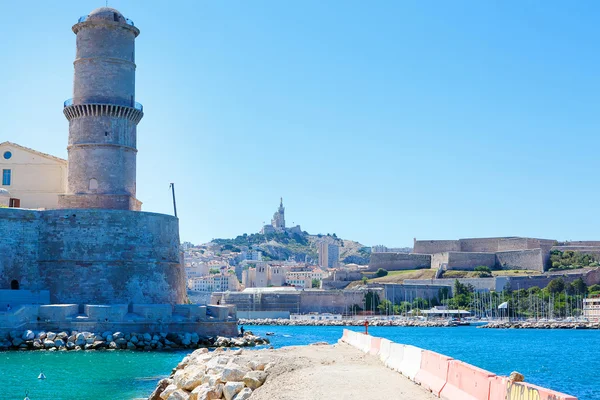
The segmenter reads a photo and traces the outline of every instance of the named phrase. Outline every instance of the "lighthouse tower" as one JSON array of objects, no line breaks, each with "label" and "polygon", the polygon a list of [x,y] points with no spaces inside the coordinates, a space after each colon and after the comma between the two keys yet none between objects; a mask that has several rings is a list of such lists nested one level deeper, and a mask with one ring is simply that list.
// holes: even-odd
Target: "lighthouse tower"
[{"label": "lighthouse tower", "polygon": [[135,39],[141,31],[132,22],[115,9],[102,7],[79,19],[72,29],[76,36],[76,58],[74,62],[74,76],[73,97],[64,103],[64,114],[69,122],[68,159],[68,175],[67,192],[59,198],[59,208],[88,208],[130,210],[139,211],[142,203],[136,199],[136,128],[143,116],[143,107],[135,101]]}]

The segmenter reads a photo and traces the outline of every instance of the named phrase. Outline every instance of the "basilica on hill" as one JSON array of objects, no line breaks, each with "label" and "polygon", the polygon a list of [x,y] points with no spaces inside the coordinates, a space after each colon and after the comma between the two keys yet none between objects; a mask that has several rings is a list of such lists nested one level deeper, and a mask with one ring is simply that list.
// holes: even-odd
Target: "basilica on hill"
[{"label": "basilica on hill", "polygon": [[286,228],[285,221],[285,209],[283,205],[283,201],[280,197],[280,206],[274,214],[270,225],[264,225],[260,232],[261,234],[278,233],[286,232],[295,233],[302,233],[300,225],[294,226],[296,227]]}]

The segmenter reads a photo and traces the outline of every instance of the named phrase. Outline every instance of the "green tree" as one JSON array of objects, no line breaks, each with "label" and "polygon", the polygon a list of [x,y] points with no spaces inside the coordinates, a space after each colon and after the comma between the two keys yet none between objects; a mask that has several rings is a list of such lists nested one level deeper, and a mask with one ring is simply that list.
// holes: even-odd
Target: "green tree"
[{"label": "green tree", "polygon": [[312,279],[312,288],[320,288],[321,286],[321,281],[317,279]]},{"label": "green tree", "polygon": [[584,282],[582,278],[577,279],[571,283],[571,293],[574,294],[587,294],[588,290],[586,283]]},{"label": "green tree", "polygon": [[557,278],[552,280],[551,280],[547,286],[546,289],[549,293],[560,293],[564,291],[565,289],[565,283],[563,279],[561,278]]},{"label": "green tree", "polygon": [[376,272],[376,276],[379,277],[383,277],[388,275],[388,271],[382,268],[379,268]]},{"label": "green tree", "polygon": [[392,313],[393,311],[392,302],[388,300],[382,300],[378,306],[379,307],[377,307],[381,314],[382,313]]},{"label": "green tree", "polygon": [[366,285],[368,282],[368,278],[365,276],[363,276],[362,279],[362,283]]},{"label": "green tree", "polygon": [[482,265],[480,266],[476,266],[474,269],[474,271],[481,272],[486,272],[491,273],[491,269],[487,266]]},{"label": "green tree", "polygon": [[211,268],[209,271],[210,274],[219,274],[220,272],[221,271],[217,268]]}]

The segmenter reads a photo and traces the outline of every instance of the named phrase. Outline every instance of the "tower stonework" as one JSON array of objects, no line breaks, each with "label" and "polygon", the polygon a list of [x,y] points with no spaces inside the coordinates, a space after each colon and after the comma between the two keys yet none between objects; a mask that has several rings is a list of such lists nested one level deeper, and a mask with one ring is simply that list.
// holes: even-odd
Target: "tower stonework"
[{"label": "tower stonework", "polygon": [[76,37],[76,57],[74,64],[73,98],[64,103],[64,114],[69,122],[68,161],[68,175],[67,192],[59,198],[59,209],[112,209],[141,211],[141,203],[136,197],[136,128],[143,116],[143,107],[135,101],[135,40],[140,31],[116,9],[104,7],[93,11],[72,27]]}]

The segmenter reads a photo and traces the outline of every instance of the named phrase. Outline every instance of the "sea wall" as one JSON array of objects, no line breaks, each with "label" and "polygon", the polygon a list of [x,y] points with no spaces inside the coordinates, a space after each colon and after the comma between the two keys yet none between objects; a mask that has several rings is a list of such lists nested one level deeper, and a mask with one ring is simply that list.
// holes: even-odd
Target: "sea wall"
[{"label": "sea wall", "polygon": [[408,270],[424,268],[431,268],[431,255],[427,254],[403,253],[372,253],[370,257],[369,271],[376,271],[380,268],[390,271],[403,270]]},{"label": "sea wall", "polygon": [[[365,290],[328,290],[310,289],[308,290],[283,290],[279,291],[273,290],[255,293],[251,292],[214,292],[211,298],[211,304],[216,304],[217,300],[221,305],[235,305],[239,314],[247,312],[283,312],[304,314],[313,312],[347,313],[355,304],[364,309]],[[379,285],[368,288],[371,292],[376,293],[380,299],[384,299],[384,289]]]},{"label": "sea wall", "polygon": [[183,303],[185,299],[185,273],[180,262],[178,220],[171,216],[159,214],[118,210],[56,210],[38,211],[0,208],[0,234],[4,238],[0,244],[0,289],[8,289],[17,281],[20,288],[30,290],[49,290],[52,303],[105,303],[109,304],[126,303]]},{"label": "sea wall", "polygon": [[470,284],[478,291],[502,291],[511,278],[507,277],[494,277],[490,278],[447,278],[437,279],[432,282],[432,280],[414,279],[408,279],[404,281],[404,284],[411,285],[425,285],[435,283],[436,285],[449,286],[453,286],[456,280],[463,284]]},{"label": "sea wall", "polygon": [[9,311],[0,311],[0,333],[21,329],[27,329],[41,331],[75,331],[102,332],[109,331],[132,332],[195,332],[208,336],[220,335],[225,336],[237,335],[235,307],[232,311],[230,306],[207,306],[156,304],[107,305],[51,304],[49,305],[24,305],[16,306]]}]

